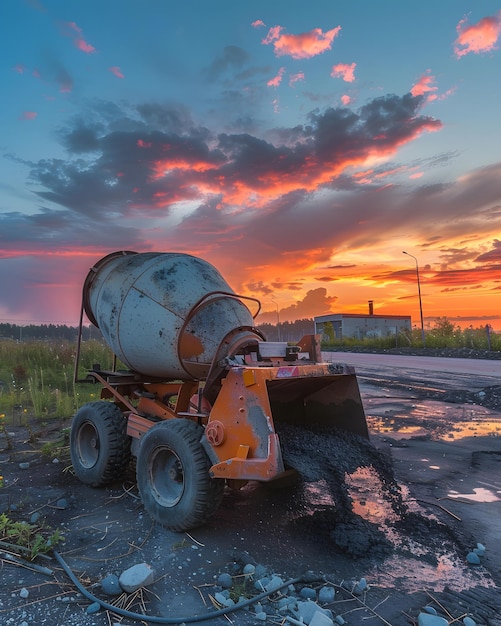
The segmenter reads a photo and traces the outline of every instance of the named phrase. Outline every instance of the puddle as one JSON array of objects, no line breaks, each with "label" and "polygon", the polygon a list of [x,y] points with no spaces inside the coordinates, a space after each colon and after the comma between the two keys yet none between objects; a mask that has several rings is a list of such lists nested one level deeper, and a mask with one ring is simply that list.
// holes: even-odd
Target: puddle
[{"label": "puddle", "polygon": [[398,517],[392,508],[390,502],[381,498],[381,494],[383,491],[383,486],[376,470],[371,467],[361,467],[351,474],[347,475],[345,479],[349,495],[353,503],[353,512],[368,521],[381,524],[382,522],[395,521]]},{"label": "puddle", "polygon": [[459,439],[474,436],[501,436],[501,420],[491,421],[487,420],[485,421],[463,422],[459,422],[455,424],[451,432],[447,434],[447,439]]},{"label": "puddle", "polygon": [[489,587],[495,587],[494,582],[481,571],[468,569],[453,555],[445,554],[437,557],[437,564],[433,565],[420,559],[407,558],[400,556],[394,556],[388,559],[371,574],[371,578],[376,581],[378,586],[385,588],[394,588],[397,584],[410,593],[420,592],[426,589],[440,592],[446,589],[459,592],[476,586]]},{"label": "puddle", "polygon": [[417,403],[411,399],[407,400],[399,400],[398,404],[389,401],[385,398],[372,397],[364,403],[370,432],[390,435],[394,440],[407,439],[427,436],[435,439],[450,440],[458,440],[469,437],[501,436],[501,417],[499,413],[478,405],[450,404],[430,400]]},{"label": "puddle", "polygon": [[463,494],[455,491],[451,491],[447,496],[449,498],[465,500],[484,503],[500,501],[501,500],[493,491],[483,488],[474,488],[473,493],[469,493]]}]

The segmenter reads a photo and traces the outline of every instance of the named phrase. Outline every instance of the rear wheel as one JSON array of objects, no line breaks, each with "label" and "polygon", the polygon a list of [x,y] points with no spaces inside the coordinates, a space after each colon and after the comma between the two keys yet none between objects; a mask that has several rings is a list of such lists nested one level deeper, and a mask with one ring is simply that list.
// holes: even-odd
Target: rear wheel
[{"label": "rear wheel", "polygon": [[203,434],[203,427],[187,419],[174,418],[157,424],[148,430],[142,439],[137,460],[137,484],[145,509],[158,522],[173,531],[184,531],[204,524],[217,509],[222,500],[225,482],[221,479],[212,479],[209,474],[211,463],[200,442]]},{"label": "rear wheel", "polygon": [[75,473],[82,482],[94,486],[101,486],[112,482],[122,476],[130,461],[130,445],[131,439],[126,433],[127,421],[117,405],[111,402],[98,401],[85,404],[77,412],[72,421],[70,439],[70,454]]}]

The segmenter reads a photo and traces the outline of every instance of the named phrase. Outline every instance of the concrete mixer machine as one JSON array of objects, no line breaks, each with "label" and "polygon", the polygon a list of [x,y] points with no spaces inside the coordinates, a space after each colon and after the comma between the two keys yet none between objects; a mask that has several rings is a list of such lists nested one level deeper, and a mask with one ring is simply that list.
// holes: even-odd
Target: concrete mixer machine
[{"label": "concrete mixer machine", "polygon": [[235,294],[217,270],[201,258],[179,253],[138,253],[120,250],[103,258],[91,268],[84,283],[74,381],[81,382],[79,372],[83,314],[98,328],[114,354],[114,367],[104,371],[99,364],[92,364],[84,381],[101,384],[101,400],[82,405],[71,422],[70,451],[75,475],[85,483],[97,487],[119,480],[129,468],[131,456],[135,457],[137,485],[145,509],[154,519],[171,530],[182,531],[204,524],[222,503],[225,487],[240,488],[249,481],[275,482],[291,471],[282,453],[280,426],[292,425],[302,427],[318,424],[334,429],[343,429],[365,438],[369,436],[355,372],[345,364],[322,363],[318,336],[307,336],[293,346],[285,342],[269,342],[253,324],[261,304],[255,299]]}]

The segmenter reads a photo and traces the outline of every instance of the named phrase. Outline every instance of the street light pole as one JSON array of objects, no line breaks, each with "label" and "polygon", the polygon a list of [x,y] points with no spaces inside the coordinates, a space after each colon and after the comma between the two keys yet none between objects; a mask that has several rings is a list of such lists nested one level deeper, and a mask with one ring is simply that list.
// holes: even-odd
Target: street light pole
[{"label": "street light pole", "polygon": [[417,281],[420,313],[421,327],[422,339],[423,347],[425,347],[425,336],[423,316],[422,304],[420,284],[419,270],[418,266],[418,262],[417,258],[413,255],[403,250],[403,254],[411,257],[415,260],[416,268]]}]

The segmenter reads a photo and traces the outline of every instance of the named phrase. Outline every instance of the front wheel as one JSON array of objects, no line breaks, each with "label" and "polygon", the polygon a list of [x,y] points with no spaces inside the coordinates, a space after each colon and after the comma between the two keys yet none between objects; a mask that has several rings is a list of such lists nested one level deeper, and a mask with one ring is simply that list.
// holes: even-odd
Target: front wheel
[{"label": "front wheel", "polygon": [[72,421],[70,437],[70,453],[73,467],[76,475],[83,483],[93,486],[102,486],[121,478],[130,461],[130,445],[131,439],[126,433],[127,421],[117,405],[111,402],[101,401],[86,403],[78,410]]},{"label": "front wheel", "polygon": [[217,509],[222,500],[224,488],[224,480],[210,478],[209,471],[211,464],[200,442],[203,434],[203,427],[187,419],[173,418],[157,424],[148,430],[141,441],[136,466],[138,488],[146,510],[154,520],[171,530],[184,531],[204,524]]}]

